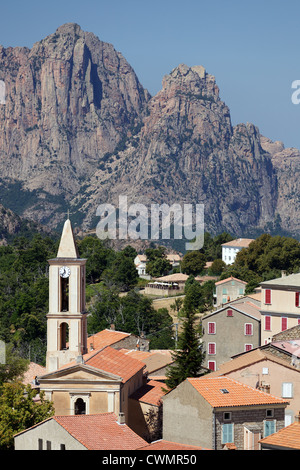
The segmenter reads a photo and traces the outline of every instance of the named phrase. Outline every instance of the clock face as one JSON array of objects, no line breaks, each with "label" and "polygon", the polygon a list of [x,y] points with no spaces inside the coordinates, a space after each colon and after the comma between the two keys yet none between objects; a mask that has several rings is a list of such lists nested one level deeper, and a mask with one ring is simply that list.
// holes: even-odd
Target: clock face
[{"label": "clock face", "polygon": [[70,272],[71,272],[69,267],[66,267],[64,266],[60,268],[59,271],[60,276],[64,278],[68,278],[70,276]]}]

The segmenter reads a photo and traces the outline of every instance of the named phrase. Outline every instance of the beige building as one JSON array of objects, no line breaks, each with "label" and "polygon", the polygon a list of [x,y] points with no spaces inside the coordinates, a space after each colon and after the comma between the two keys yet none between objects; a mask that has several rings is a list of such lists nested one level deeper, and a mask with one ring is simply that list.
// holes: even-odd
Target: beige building
[{"label": "beige building", "polygon": [[231,277],[222,280],[215,283],[214,306],[217,308],[229,302],[237,299],[244,296],[247,283],[246,282],[231,276]]},{"label": "beige building", "polygon": [[261,345],[265,344],[271,341],[273,336],[285,330],[293,327],[299,324],[300,320],[300,273],[296,274],[293,274],[261,283],[262,292],[261,299],[261,313],[262,317],[261,322]]},{"label": "beige building", "polygon": [[118,417],[113,413],[105,413],[94,415],[64,416],[54,416],[32,427],[21,432],[14,436],[15,450],[98,450],[102,451],[123,450],[134,450],[146,446],[147,442],[137,435],[124,423],[122,415]]}]

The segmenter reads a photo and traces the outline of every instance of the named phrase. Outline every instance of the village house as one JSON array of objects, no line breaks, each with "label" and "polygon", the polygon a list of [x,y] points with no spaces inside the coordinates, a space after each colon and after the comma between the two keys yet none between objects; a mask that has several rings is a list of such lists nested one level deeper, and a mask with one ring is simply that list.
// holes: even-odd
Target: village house
[{"label": "village house", "polygon": [[279,398],[239,382],[227,377],[212,377],[208,375],[200,378],[188,378],[178,386],[163,397],[163,439],[190,445],[194,445],[220,451],[226,446],[233,447],[239,450],[259,450],[259,440],[283,428],[284,424],[285,409],[288,404],[287,400]]},{"label": "village house", "polygon": [[61,416],[54,416],[43,421],[34,426],[19,433],[14,436],[14,444],[15,450],[105,450],[109,451],[118,450],[135,450],[148,444],[125,424],[122,414],[117,417],[113,412],[93,415]]},{"label": "village house", "polygon": [[92,335],[88,336],[87,341],[87,350],[90,351],[102,349],[103,347],[110,346],[114,348],[119,350],[123,348],[130,349],[134,349],[142,351],[149,351],[149,343],[150,341],[143,337],[141,337],[128,333],[124,332],[116,331],[113,325],[111,325],[111,329],[106,329]]},{"label": "village house", "polygon": [[[147,274],[146,269],[147,261],[148,263],[147,256],[144,254],[139,254],[134,258],[134,263],[138,272],[139,277],[146,279],[150,279],[150,275]],[[172,269],[179,266],[182,259],[182,258],[179,254],[175,253],[165,255],[166,259],[171,263]]]},{"label": "village house", "polygon": [[300,322],[300,273],[296,274],[284,275],[280,278],[274,279],[269,281],[265,281],[260,284],[262,289],[261,306],[261,344],[265,344],[271,341],[274,335],[299,324]]},{"label": "village house", "polygon": [[220,365],[229,360],[236,354],[254,349],[260,345],[260,312],[258,302],[249,300],[246,298],[225,305],[221,308],[202,317],[202,342],[204,346],[205,358],[203,365],[213,371],[218,369]]},{"label": "village house", "polygon": [[[220,366],[218,370],[209,374],[209,377],[225,376],[278,397],[288,400],[289,402],[285,410],[285,426],[292,423],[300,408],[300,367],[296,367],[288,360],[288,356],[281,354],[270,344],[268,348],[264,346],[242,354],[235,356],[230,360]],[[285,348],[283,343],[282,348]]]},{"label": "village house", "polygon": [[244,248],[248,248],[250,244],[250,243],[254,241],[253,239],[239,238],[226,243],[222,244],[222,260],[228,265],[233,264],[235,260],[237,253],[241,251]]},{"label": "village house", "polygon": [[222,280],[215,283],[214,306],[217,308],[229,302],[237,299],[244,296],[247,283],[241,280],[235,278],[231,276],[231,277]]},{"label": "village house", "polygon": [[184,293],[185,284],[189,276],[185,274],[181,273],[172,274],[153,279],[145,287],[145,294],[152,295],[170,297],[168,296],[176,295]]}]

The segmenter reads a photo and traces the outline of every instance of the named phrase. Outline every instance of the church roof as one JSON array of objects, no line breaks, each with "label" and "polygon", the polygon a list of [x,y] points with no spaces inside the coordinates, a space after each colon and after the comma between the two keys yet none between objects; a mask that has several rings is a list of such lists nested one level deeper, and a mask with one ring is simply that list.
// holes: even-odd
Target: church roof
[{"label": "church roof", "polygon": [[73,258],[77,259],[79,256],[78,254],[78,250],[76,245],[72,227],[70,219],[69,218],[65,221],[61,237],[58,251],[57,256],[57,258]]},{"label": "church roof", "polygon": [[129,357],[123,353],[109,346],[99,351],[87,354],[83,356],[84,362],[87,365],[107,372],[122,377],[122,381],[123,383],[127,382],[130,378],[138,372],[145,367],[145,364],[139,360]]},{"label": "church roof", "polygon": [[116,343],[132,335],[129,333],[117,331],[110,329],[106,329],[94,334],[87,338],[87,342],[88,350],[91,350],[91,348],[94,350],[102,349],[102,348]]}]

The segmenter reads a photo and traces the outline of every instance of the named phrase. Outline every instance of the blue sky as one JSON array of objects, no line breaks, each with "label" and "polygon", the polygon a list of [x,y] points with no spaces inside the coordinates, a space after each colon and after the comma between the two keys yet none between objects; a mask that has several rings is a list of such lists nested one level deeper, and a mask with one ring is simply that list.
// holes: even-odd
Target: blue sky
[{"label": "blue sky", "polygon": [[67,22],[77,22],[83,30],[94,32],[101,40],[112,43],[123,55],[135,70],[142,84],[152,95],[161,89],[162,77],[179,64],[203,65],[209,73],[215,76],[222,98],[230,108],[232,123],[251,122],[258,126],[261,133],[273,140],[282,140],[286,147],[300,147],[300,105],[292,104],[291,97],[293,92],[291,85],[294,80],[300,80],[299,42],[300,22],[300,0],[251,0],[216,0],[212,2],[200,0],[153,0],[148,2],[141,0],[83,0],[54,0],[50,2],[31,0],[24,1],[12,0],[1,5],[0,16],[0,43],[4,46],[31,46],[37,41],[52,33],[61,25]]}]

